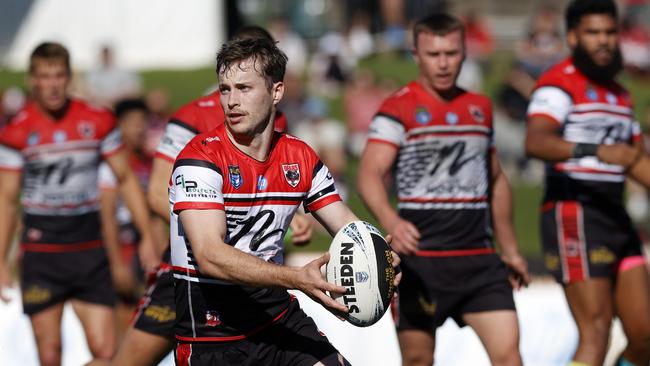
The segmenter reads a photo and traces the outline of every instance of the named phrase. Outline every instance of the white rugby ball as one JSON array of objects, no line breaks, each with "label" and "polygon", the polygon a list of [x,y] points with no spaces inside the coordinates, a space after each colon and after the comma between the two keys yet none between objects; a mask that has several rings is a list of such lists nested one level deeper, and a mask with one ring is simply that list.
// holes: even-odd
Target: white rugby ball
[{"label": "white rugby ball", "polygon": [[391,249],[378,229],[365,221],[354,221],[343,227],[334,237],[329,249],[330,260],[326,268],[327,281],[346,288],[347,292],[342,295],[333,293],[333,298],[338,302],[348,307],[347,320],[353,325],[363,327],[369,326],[377,322],[383,316],[389,305],[395,291],[394,281],[396,273],[392,265],[392,258]]}]

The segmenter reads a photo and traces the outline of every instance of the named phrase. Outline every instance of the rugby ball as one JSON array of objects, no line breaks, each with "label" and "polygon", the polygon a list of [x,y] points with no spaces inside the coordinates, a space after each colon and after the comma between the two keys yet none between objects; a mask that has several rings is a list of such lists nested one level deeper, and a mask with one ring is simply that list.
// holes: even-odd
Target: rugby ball
[{"label": "rugby ball", "polygon": [[396,273],[392,265],[392,256],[391,249],[378,229],[365,221],[355,221],[346,225],[335,235],[329,249],[330,260],[326,267],[326,276],[328,282],[345,287],[347,290],[345,294],[332,294],[335,300],[349,309],[346,319],[355,326],[364,327],[374,324],[382,317],[389,305],[395,291],[394,281]]}]

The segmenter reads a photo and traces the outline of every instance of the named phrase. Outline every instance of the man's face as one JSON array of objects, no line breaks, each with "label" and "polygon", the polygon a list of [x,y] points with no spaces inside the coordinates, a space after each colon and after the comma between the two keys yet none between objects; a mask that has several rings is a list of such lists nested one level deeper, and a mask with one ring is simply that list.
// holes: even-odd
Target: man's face
[{"label": "man's face", "polygon": [[451,90],[454,86],[464,60],[464,51],[462,35],[460,31],[456,31],[445,35],[438,35],[431,33],[424,32],[418,34],[414,50],[412,51],[416,62],[419,68],[420,76],[431,88],[438,92],[445,92]]},{"label": "man's face", "polygon": [[33,62],[33,69],[30,73],[29,79],[34,100],[44,109],[50,111],[56,111],[61,109],[65,105],[67,98],[66,92],[70,77],[69,73],[64,62],[60,60],[36,59]]},{"label": "man's face", "polygon": [[145,139],[147,123],[147,116],[145,112],[146,111],[134,109],[122,115],[119,120],[119,124],[123,139],[127,145],[137,150],[143,147]]},{"label": "man's face", "polygon": [[594,64],[599,67],[606,67],[610,65],[614,62],[618,48],[618,30],[616,21],[612,16],[605,14],[593,14],[582,17],[580,22],[574,29],[569,31],[568,36],[568,42],[571,49],[575,52],[576,48],[580,48],[588,54]]},{"label": "man's face", "polygon": [[250,60],[244,60],[219,73],[220,101],[225,113],[226,123],[232,134],[252,137],[261,132],[270,120],[272,109],[282,98],[284,87],[282,82],[275,83],[269,87],[267,79],[258,72],[259,67]]}]

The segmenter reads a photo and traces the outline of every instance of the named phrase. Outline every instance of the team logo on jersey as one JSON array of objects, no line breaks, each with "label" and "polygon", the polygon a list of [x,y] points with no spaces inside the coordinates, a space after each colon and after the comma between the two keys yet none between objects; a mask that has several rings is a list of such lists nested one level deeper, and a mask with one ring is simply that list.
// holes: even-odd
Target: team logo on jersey
[{"label": "team logo on jersey", "polygon": [[452,125],[456,125],[458,122],[459,118],[457,114],[453,112],[447,112],[446,117],[446,123]]},{"label": "team logo on jersey", "polygon": [[228,166],[229,174],[229,178],[230,182],[233,186],[236,189],[240,188],[243,182],[243,180],[241,174],[239,165],[230,165]]},{"label": "team logo on jersey", "polygon": [[300,173],[299,166],[296,162],[292,164],[283,164],[282,167],[284,174],[285,178],[289,185],[295,188],[298,184],[300,181]]},{"label": "team logo on jersey", "polygon": [[598,94],[596,90],[591,86],[589,86],[587,87],[586,96],[589,100],[594,101],[598,100]]},{"label": "team logo on jersey", "polygon": [[40,240],[42,237],[42,231],[38,229],[34,228],[29,228],[26,232],[27,237],[29,241],[35,242]]},{"label": "team logo on jersey", "polygon": [[58,130],[54,132],[53,137],[53,141],[56,143],[60,143],[65,142],[67,138],[67,134],[64,132],[66,131]]},{"label": "team logo on jersey", "polygon": [[606,95],[606,99],[609,104],[617,104],[618,100],[616,96],[611,92],[607,92]]},{"label": "team logo on jersey", "polygon": [[431,120],[431,116],[430,112],[425,108],[427,107],[419,106],[418,106],[415,111],[415,118],[418,123],[423,125],[429,123]]},{"label": "team logo on jersey", "polygon": [[484,123],[485,121],[485,115],[481,107],[476,105],[469,105],[469,110],[470,114],[475,121],[479,123]]},{"label": "team logo on jersey", "polygon": [[95,131],[95,126],[92,122],[88,121],[80,121],[80,122],[77,127],[78,132],[81,137],[85,139],[91,139],[95,137],[96,129]]},{"label": "team logo on jersey", "polygon": [[40,137],[38,133],[37,132],[33,132],[31,133],[30,133],[27,139],[27,144],[28,146],[32,146],[38,144],[40,140]]},{"label": "team logo on jersey", "polygon": [[217,326],[221,324],[222,324],[219,313],[217,311],[211,310],[207,310],[205,315],[206,317],[206,326],[213,327]]},{"label": "team logo on jersey", "polygon": [[257,189],[260,190],[264,190],[266,189],[268,185],[268,181],[267,180],[263,175],[259,175],[257,181]]}]

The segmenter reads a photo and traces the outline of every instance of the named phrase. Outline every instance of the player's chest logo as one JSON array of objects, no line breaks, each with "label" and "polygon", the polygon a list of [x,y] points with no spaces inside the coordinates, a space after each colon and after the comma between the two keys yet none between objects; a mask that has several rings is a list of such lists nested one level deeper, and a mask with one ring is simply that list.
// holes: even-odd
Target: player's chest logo
[{"label": "player's chest logo", "polygon": [[431,120],[431,115],[427,108],[423,106],[418,106],[415,111],[415,118],[416,122],[422,125],[424,125],[428,124]]},{"label": "player's chest logo", "polygon": [[481,107],[476,105],[469,105],[468,109],[469,109],[470,114],[474,120],[478,123],[484,123],[485,121],[485,115]]},{"label": "player's chest logo", "polygon": [[95,137],[96,133],[95,125],[92,122],[88,121],[80,121],[78,125],[77,124],[77,129],[80,136],[85,139],[91,139]]},{"label": "player's chest logo", "polygon": [[300,173],[299,166],[296,162],[292,164],[283,164],[282,167],[285,178],[287,182],[290,186],[295,188],[300,182]]},{"label": "player's chest logo", "polygon": [[233,187],[236,189],[240,188],[243,182],[239,165],[230,165],[229,164],[228,169],[229,180]]},{"label": "player's chest logo", "polygon": [[455,125],[458,123],[459,119],[458,115],[456,113],[449,111],[451,112],[447,112],[445,118],[447,124],[451,125]]}]

